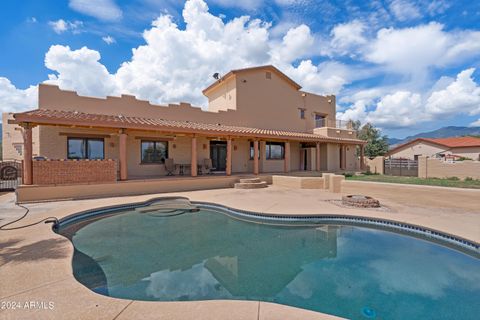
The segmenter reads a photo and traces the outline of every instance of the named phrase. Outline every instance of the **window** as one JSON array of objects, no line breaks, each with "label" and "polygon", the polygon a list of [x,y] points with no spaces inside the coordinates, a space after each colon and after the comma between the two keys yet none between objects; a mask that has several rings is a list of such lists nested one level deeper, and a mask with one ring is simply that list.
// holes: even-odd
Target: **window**
[{"label": "window", "polygon": [[324,115],[319,114],[315,114],[315,123],[317,128],[320,127],[325,127],[326,125],[326,120]]},{"label": "window", "polygon": [[[254,158],[254,143],[252,140],[250,143],[250,160],[253,160]],[[260,144],[259,142],[259,148],[258,157],[260,160]]]},{"label": "window", "polygon": [[68,159],[104,159],[104,139],[78,138],[67,138],[67,154]]},{"label": "window", "polygon": [[266,79],[271,79],[272,77],[271,76],[271,72],[266,72],[265,76],[266,74]]},{"label": "window", "polygon": [[299,111],[300,119],[305,119],[305,111],[307,111],[303,108],[299,108]]},{"label": "window", "polygon": [[164,163],[168,156],[168,142],[164,141],[149,141],[141,140],[141,163]]},{"label": "window", "polygon": [[285,152],[284,147],[284,143],[282,142],[267,142],[266,145],[266,159],[269,160],[277,160],[284,159]]}]

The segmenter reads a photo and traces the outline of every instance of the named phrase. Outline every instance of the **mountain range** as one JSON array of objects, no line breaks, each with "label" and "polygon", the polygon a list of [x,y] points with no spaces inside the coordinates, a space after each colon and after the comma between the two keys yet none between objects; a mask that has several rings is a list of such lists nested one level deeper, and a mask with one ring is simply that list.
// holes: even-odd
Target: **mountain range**
[{"label": "mountain range", "polygon": [[419,133],[415,135],[409,136],[403,139],[389,138],[389,143],[391,146],[401,144],[419,138],[442,138],[463,136],[470,135],[480,135],[480,127],[470,127],[452,126],[448,126],[432,131]]}]

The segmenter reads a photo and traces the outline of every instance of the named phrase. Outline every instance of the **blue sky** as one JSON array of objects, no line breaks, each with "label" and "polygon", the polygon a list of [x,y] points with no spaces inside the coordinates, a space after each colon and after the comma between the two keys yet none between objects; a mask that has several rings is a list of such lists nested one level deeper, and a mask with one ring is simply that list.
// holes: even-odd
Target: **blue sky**
[{"label": "blue sky", "polygon": [[258,1],[202,0],[179,1],[133,0],[65,0],[21,1],[7,0],[2,2],[0,13],[0,111],[5,112],[33,109],[36,103],[36,84],[46,81],[87,95],[102,96],[129,93],[156,103],[187,101],[205,108],[206,102],[200,91],[209,83],[214,72],[224,73],[231,69],[263,64],[274,64],[311,92],[337,95],[338,118],[372,122],[390,136],[400,137],[448,125],[480,125],[480,1],[421,0],[363,1],[263,0]]}]

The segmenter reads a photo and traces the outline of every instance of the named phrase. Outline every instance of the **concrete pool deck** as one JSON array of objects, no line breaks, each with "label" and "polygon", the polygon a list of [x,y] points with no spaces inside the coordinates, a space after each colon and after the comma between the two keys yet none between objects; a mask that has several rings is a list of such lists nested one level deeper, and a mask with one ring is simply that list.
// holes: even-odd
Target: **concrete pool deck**
[{"label": "concrete pool deck", "polygon": [[[254,301],[149,302],[117,299],[96,294],[77,282],[73,276],[71,262],[73,247],[69,240],[52,232],[50,224],[41,223],[27,228],[0,232],[0,304],[0,319],[291,319],[339,319],[333,316],[276,304]],[[26,218],[8,227],[22,226],[52,216],[60,218],[85,210],[105,206],[143,201],[156,197],[179,195],[187,197],[194,201],[212,202],[235,208],[266,213],[315,215],[320,214],[338,214],[381,218],[420,225],[462,237],[480,243],[480,190],[354,182],[344,184],[344,194],[362,194],[375,197],[392,210],[388,211],[342,208],[328,200],[340,200],[343,194],[334,194],[322,190],[292,189],[270,186],[265,189],[251,190],[223,189],[86,200],[25,204],[31,211]],[[15,206],[13,194],[0,195],[0,225],[24,215],[24,209]],[[22,308],[1,310],[7,302],[20,304]],[[51,301],[54,308],[48,308]]]}]

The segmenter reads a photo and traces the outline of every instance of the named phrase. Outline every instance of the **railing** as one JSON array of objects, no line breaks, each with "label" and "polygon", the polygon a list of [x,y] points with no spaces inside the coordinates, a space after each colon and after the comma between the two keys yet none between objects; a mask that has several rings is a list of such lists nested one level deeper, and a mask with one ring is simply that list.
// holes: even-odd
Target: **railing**
[{"label": "railing", "polygon": [[352,121],[336,120],[329,119],[327,118],[322,118],[324,119],[319,119],[315,120],[315,127],[318,128],[326,127],[344,129],[353,129],[353,125]]}]

